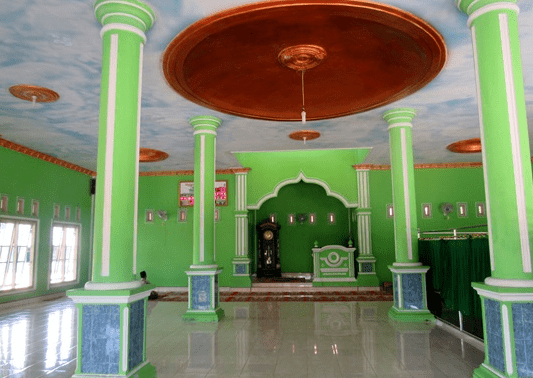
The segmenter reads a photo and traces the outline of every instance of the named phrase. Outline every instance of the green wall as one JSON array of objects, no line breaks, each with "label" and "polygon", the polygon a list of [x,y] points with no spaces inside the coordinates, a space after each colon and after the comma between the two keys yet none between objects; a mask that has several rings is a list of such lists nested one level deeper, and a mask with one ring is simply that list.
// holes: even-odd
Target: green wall
[{"label": "green wall", "polygon": [[[187,276],[185,272],[192,265],[193,207],[179,207],[179,181],[193,181],[193,176],[186,176],[141,176],[139,180],[139,211],[137,267],[138,271],[145,270],[151,283],[165,287],[187,287]],[[235,175],[217,175],[216,180],[228,180],[227,190],[228,206],[218,206],[220,213],[220,219],[215,225],[216,251],[216,263],[224,269],[219,277],[219,286],[231,286],[232,270],[232,259],[235,254]],[[164,222],[156,216],[153,223],[145,223],[145,214],[147,209],[167,211],[168,220]],[[178,222],[178,214],[180,209],[187,209],[187,222]]]},{"label": "green wall", "polygon": [[[0,303],[21,299],[61,292],[77,287],[82,287],[89,279],[90,241],[92,236],[90,227],[91,219],[91,197],[89,192],[91,176],[50,163],[0,146],[0,193],[8,195],[8,214],[1,215],[16,216],[16,205],[17,197],[23,197],[25,201],[24,217],[35,219],[31,215],[31,204],[33,199],[39,201],[38,243],[36,253],[36,282],[35,290],[23,293],[9,292],[4,293],[0,292]],[[51,231],[53,216],[53,207],[55,203],[62,205],[60,221],[65,221],[65,206],[71,206],[71,219],[75,219],[77,206],[81,208],[81,241],[79,283],[52,289],[48,289],[48,281],[51,247]]]},{"label": "green wall", "polygon": [[[307,273],[313,273],[312,249],[316,240],[320,247],[333,244],[338,244],[346,246],[349,236],[349,210],[337,199],[326,195],[326,191],[320,185],[301,183],[287,185],[280,189],[277,197],[267,200],[257,212],[257,224],[266,219],[272,214],[276,214],[276,220],[280,227],[280,260],[282,272]],[[316,213],[316,224],[312,225],[307,221],[301,224],[297,221],[293,226],[288,224],[288,214],[295,214],[305,214]],[[328,224],[327,217],[328,213],[334,213],[336,218],[335,224]]]},{"label": "green wall", "polygon": [[[417,207],[418,211],[417,216],[418,228],[422,231],[439,230],[487,223],[487,218],[477,218],[475,214],[475,202],[485,202],[483,171],[481,167],[476,168],[422,169],[415,169],[415,186]],[[376,271],[380,281],[392,281],[392,276],[388,268],[394,261],[394,231],[393,218],[386,218],[386,206],[392,202],[391,170],[371,170],[369,179],[372,214],[371,218],[372,232],[372,251],[377,260]],[[438,208],[445,202],[452,203],[455,209],[447,220]],[[457,202],[466,202],[468,207],[468,215],[465,219],[457,217]],[[426,219],[422,217],[422,203],[432,203],[432,218]],[[473,230],[486,231],[486,227]]]},{"label": "green wall", "polygon": [[264,196],[274,193],[276,188],[286,180],[292,180],[296,181],[301,172],[308,179],[316,179],[326,183],[331,191],[341,196],[350,204],[357,204],[357,196],[356,173],[352,166],[361,163],[368,154],[370,150],[366,148],[357,149],[302,150],[259,152],[239,152],[234,155],[243,166],[251,169],[248,175],[248,185],[247,200],[248,206],[259,207],[259,202]]}]

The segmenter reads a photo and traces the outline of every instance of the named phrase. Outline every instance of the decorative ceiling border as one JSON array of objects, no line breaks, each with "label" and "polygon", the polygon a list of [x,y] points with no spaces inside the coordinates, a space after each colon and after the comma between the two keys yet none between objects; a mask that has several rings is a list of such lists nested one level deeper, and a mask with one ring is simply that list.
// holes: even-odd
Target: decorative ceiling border
[{"label": "decorative ceiling border", "polygon": [[[458,162],[456,163],[434,163],[414,164],[414,169],[435,169],[458,168],[482,168],[482,162]],[[357,164],[352,167],[357,170],[390,170],[392,166],[388,165],[361,164]]]},{"label": "decorative ceiling border", "polygon": [[33,157],[49,162],[53,164],[85,174],[92,176],[96,176],[96,172],[66,161],[29,148],[2,138],[0,138],[0,146],[4,147],[11,150]]},{"label": "decorative ceiling border", "polygon": [[[194,175],[194,170],[177,170],[175,171],[160,171],[140,172],[139,176],[181,176]],[[216,170],[217,175],[231,174],[242,173],[246,173],[250,171],[250,168],[231,168],[227,169]]]}]

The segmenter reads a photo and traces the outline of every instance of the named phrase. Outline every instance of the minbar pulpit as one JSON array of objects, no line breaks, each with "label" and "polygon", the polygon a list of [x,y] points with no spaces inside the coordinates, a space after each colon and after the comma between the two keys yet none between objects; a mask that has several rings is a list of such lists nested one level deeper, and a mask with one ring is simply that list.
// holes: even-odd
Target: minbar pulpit
[{"label": "minbar pulpit", "polygon": [[281,269],[279,257],[279,232],[280,226],[276,223],[274,223],[269,220],[265,220],[257,226],[258,238],[258,257],[257,276],[258,278],[267,277],[281,277]]}]

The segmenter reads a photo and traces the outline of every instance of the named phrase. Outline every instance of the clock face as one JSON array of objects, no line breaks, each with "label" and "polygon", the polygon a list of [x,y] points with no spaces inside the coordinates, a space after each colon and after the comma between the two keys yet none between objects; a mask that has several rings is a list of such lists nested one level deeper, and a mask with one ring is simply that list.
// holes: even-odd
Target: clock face
[{"label": "clock face", "polygon": [[272,231],[268,230],[264,232],[263,236],[265,240],[271,240],[273,237],[274,236]]}]

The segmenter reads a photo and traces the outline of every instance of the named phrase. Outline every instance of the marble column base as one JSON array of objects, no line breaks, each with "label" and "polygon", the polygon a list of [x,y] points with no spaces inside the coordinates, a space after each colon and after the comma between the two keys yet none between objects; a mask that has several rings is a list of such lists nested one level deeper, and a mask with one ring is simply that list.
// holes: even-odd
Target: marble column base
[{"label": "marble column base", "polygon": [[209,266],[204,269],[198,266],[193,266],[190,271],[186,271],[188,278],[188,307],[187,311],[182,318],[187,321],[206,322],[217,322],[224,317],[224,311],[219,305],[219,295],[218,276],[221,271],[218,267]]},{"label": "marble column base", "polygon": [[483,317],[485,356],[485,361],[479,368],[474,371],[474,377],[533,377],[533,288],[519,288],[491,286],[481,283],[472,283],[473,288],[477,291],[481,298]]},{"label": "marble column base", "polygon": [[428,309],[427,304],[426,273],[429,267],[420,266],[412,267],[400,267],[388,266],[393,274],[393,281],[394,303],[389,312],[389,318],[395,321],[416,322],[434,322],[435,318]]},{"label": "marble column base", "polygon": [[78,328],[77,365],[74,377],[79,378],[105,377],[114,378],[125,378],[129,377],[150,378],[155,377],[156,369],[146,360],[146,330],[147,298],[156,285],[145,285],[136,289],[122,290],[90,290],[82,289],[68,290],[67,295],[75,302],[78,312]]}]

